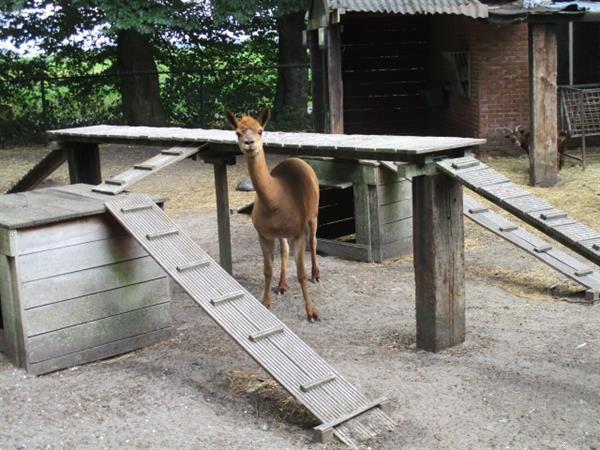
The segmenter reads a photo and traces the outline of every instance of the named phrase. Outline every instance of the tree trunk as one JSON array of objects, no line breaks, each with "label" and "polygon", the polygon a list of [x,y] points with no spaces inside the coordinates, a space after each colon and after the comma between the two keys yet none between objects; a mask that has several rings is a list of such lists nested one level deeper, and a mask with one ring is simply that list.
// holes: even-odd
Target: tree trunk
[{"label": "tree trunk", "polygon": [[[150,41],[150,37],[133,30],[120,30],[117,35],[117,63],[121,76],[121,90],[124,118],[127,125],[137,125],[160,126],[165,124],[165,118],[160,99],[160,90],[157,69],[154,59],[154,49]],[[144,72],[140,74],[132,74],[135,72]]]},{"label": "tree trunk", "polygon": [[273,118],[280,129],[306,129],[309,125],[309,117],[307,113],[308,89],[308,67],[281,67],[288,65],[307,65],[307,53],[302,42],[302,31],[305,27],[304,16],[304,10],[280,16],[277,21],[277,26],[279,39],[278,46],[278,74],[276,94],[273,109]]}]

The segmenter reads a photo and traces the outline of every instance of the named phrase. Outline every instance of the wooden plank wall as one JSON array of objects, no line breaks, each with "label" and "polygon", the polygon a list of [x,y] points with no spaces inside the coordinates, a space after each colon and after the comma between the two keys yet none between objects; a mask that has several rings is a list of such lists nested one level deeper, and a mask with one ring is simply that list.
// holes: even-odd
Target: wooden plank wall
[{"label": "wooden plank wall", "polygon": [[[105,215],[19,230],[17,257],[4,257],[15,262],[16,272],[17,295],[10,296],[3,290],[2,306],[5,311],[20,310],[20,317],[10,317],[14,325],[7,328],[21,328],[24,341],[23,345],[13,345],[11,359],[26,366],[29,373],[41,373],[124,352],[156,341],[168,335],[171,327],[170,296],[166,274],[143,249],[112,219]],[[13,331],[11,340],[15,339]]]},{"label": "wooden plank wall", "polygon": [[344,108],[344,130],[346,134],[394,134],[415,135],[424,134],[426,119],[425,108],[421,94],[426,85],[428,74],[427,68],[429,40],[429,20],[421,17],[383,16],[348,13],[344,15],[342,37],[342,68]]}]

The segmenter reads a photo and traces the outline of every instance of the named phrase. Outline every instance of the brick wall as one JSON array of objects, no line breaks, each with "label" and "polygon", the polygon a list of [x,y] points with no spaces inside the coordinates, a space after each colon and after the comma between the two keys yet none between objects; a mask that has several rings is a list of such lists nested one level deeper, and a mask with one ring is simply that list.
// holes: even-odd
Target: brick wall
[{"label": "brick wall", "polygon": [[488,139],[488,147],[507,146],[504,127],[514,127],[519,124],[528,125],[528,33],[526,24],[500,27],[494,26],[465,17],[448,15],[449,16],[435,16],[432,21],[432,36],[430,56],[430,64],[433,80],[444,80],[443,67],[440,52],[468,50],[470,54],[471,74],[471,96],[467,97],[450,93],[446,105],[438,109],[433,115],[432,119],[438,129],[432,131],[436,134],[448,134],[464,136],[482,137]]}]

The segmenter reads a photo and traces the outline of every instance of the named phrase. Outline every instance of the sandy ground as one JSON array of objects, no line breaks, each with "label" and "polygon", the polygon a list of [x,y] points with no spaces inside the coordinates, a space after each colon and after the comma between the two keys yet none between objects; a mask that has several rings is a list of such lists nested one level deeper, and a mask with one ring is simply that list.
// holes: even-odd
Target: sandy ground
[{"label": "sandy ground", "polygon": [[[467,295],[467,331],[465,344],[436,354],[415,350],[414,286],[411,256],[380,264],[357,263],[333,257],[319,257],[323,282],[310,287],[322,314],[322,321],[313,325],[305,321],[301,292],[295,281],[287,294],[275,298],[272,311],[370,398],[386,396],[393,401],[392,416],[398,425],[396,431],[370,444],[372,448],[537,448],[600,449],[600,307],[582,303],[576,287],[534,259],[468,222],[466,226]],[[192,302],[179,287],[173,286],[173,310],[176,335],[170,340],[118,357],[37,377],[27,375],[0,354],[0,449],[49,448],[171,448],[310,449],[343,447],[335,442],[326,446],[312,443],[310,429],[315,421],[296,404]],[[211,167],[191,160],[170,169],[139,185],[137,190],[169,196],[167,211],[213,258],[218,256]],[[234,272],[239,282],[259,297],[262,284],[262,265],[257,237],[247,217],[232,215]],[[39,149],[0,150],[0,187],[5,189],[44,151]],[[104,148],[102,152],[104,175],[111,175],[154,154],[151,150]],[[241,163],[230,170],[230,190],[245,176]],[[252,200],[252,194],[232,193],[231,207],[237,208]],[[557,282],[563,298],[550,296],[548,286]],[[50,182],[66,183],[66,172],[62,168]]]}]

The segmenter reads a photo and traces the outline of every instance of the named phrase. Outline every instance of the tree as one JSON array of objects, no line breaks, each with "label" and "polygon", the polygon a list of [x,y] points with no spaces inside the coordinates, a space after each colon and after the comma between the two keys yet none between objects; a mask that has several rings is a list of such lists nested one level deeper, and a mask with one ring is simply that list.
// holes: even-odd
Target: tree
[{"label": "tree", "polygon": [[156,48],[158,42],[162,46],[170,45],[165,37],[175,38],[205,29],[209,19],[205,1],[189,2],[182,0],[129,0],[125,2],[118,0],[22,0],[3,3],[0,7],[0,40],[10,40],[15,46],[36,44],[46,55],[50,55],[55,65],[68,64],[72,72],[87,73],[98,64],[106,66],[106,61],[110,62],[106,70],[119,73],[124,119],[129,125],[159,125],[164,123],[164,114],[160,99],[159,80],[156,63]]},{"label": "tree", "polygon": [[309,90],[307,65],[308,61],[307,54],[302,41],[302,32],[305,28],[306,3],[296,0],[213,0],[215,11],[215,16],[217,20],[233,19],[245,24],[257,15],[275,18],[278,42],[278,54],[277,58],[278,70],[276,93],[273,106],[273,120],[279,129],[292,128],[303,128],[309,125],[309,118],[306,110]]}]

